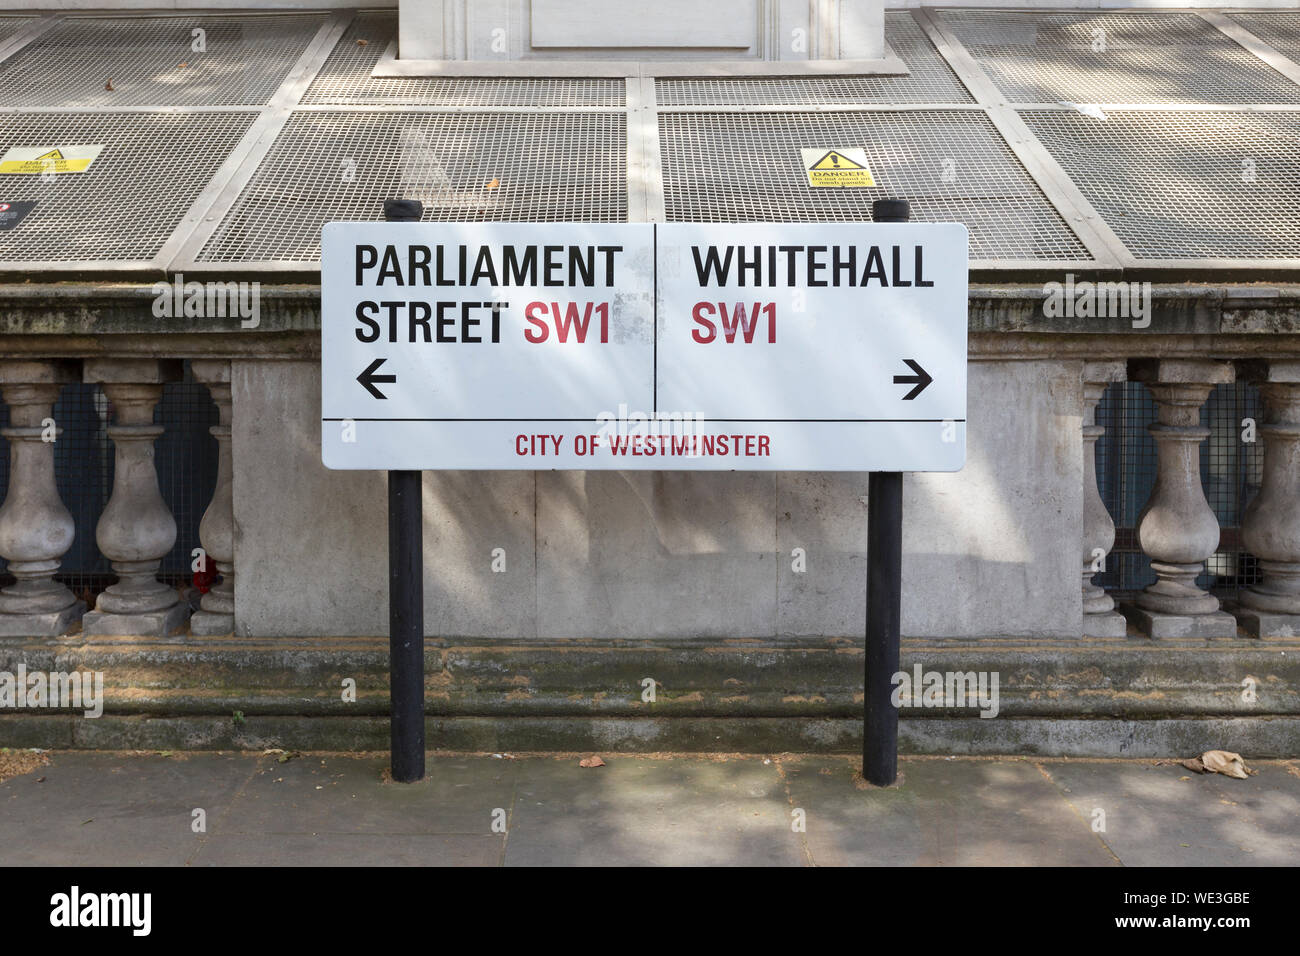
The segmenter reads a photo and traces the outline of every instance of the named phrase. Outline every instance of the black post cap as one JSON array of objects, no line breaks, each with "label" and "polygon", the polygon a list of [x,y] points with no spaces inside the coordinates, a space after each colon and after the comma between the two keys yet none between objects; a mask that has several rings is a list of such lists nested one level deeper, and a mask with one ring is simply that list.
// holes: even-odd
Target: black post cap
[{"label": "black post cap", "polygon": [[874,222],[908,222],[910,218],[910,202],[903,199],[883,199],[873,201],[872,216]]},{"label": "black post cap", "polygon": [[411,222],[420,220],[423,213],[423,206],[420,201],[407,199],[390,199],[385,201],[383,209],[385,220],[392,222]]}]

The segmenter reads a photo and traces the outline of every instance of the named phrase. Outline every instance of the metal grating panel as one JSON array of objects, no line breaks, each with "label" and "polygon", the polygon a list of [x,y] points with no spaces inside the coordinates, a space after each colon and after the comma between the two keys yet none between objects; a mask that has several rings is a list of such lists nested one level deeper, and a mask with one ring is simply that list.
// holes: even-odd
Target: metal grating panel
[{"label": "metal grating panel", "polygon": [[14,16],[0,16],[0,44],[16,35],[19,31],[38,18],[34,17]]},{"label": "metal grating panel", "polygon": [[384,199],[401,196],[423,200],[427,221],[625,221],[627,217],[625,116],[621,113],[500,113],[344,112],[312,111],[296,113],[197,259],[202,262],[318,261],[321,225],[332,220],[378,220]]},{"label": "metal grating panel", "polygon": [[935,12],[935,16],[950,28],[1008,100],[1015,103],[1176,104],[1300,104],[1300,89],[1201,18],[1190,14],[1035,14],[968,10]]},{"label": "metal grating panel", "polygon": [[86,172],[49,175],[0,175],[0,200],[34,200],[37,205],[17,229],[0,231],[0,262],[145,261],[156,255],[193,202],[257,115],[251,112],[157,113],[108,114],[101,113],[0,113],[0,153],[12,146],[37,147],[100,144],[104,148]]},{"label": "metal grating panel", "polygon": [[[1156,406],[1145,384],[1123,381],[1108,386],[1098,407],[1096,421],[1107,430],[1097,443],[1097,472],[1099,492],[1116,524],[1116,545],[1107,559],[1106,570],[1095,580],[1109,591],[1124,594],[1135,593],[1154,581],[1149,559],[1137,544],[1136,525],[1153,489],[1156,475],[1156,448],[1148,429],[1156,420]],[[1261,420],[1262,410],[1259,388],[1243,383],[1216,386],[1201,411],[1201,424],[1212,429],[1209,439],[1200,446],[1200,478],[1207,499],[1220,524],[1220,544],[1196,583],[1226,598],[1259,580],[1257,559],[1244,548],[1239,527],[1246,507],[1261,488],[1263,449],[1261,442],[1241,442],[1242,419]]]},{"label": "metal grating panel", "polygon": [[[132,106],[255,106],[267,103],[325,20],[322,15],[272,15],[236,17],[166,17],[74,18],[61,23],[0,65],[0,106],[118,108]],[[203,51],[196,50],[195,29],[202,30]]]},{"label": "metal grating panel", "polygon": [[301,101],[302,105],[402,105],[459,107],[505,107],[528,106],[561,108],[584,107],[622,108],[625,102],[625,82],[621,79],[374,78],[369,75],[396,34],[396,17],[391,14],[362,14],[356,17],[339,41]]},{"label": "metal grating panel", "polygon": [[[869,221],[872,200],[885,197],[908,198],[917,221],[961,221],[969,227],[972,259],[1090,259],[1085,248],[1039,190],[981,111],[925,111],[921,112],[751,113],[663,113],[660,118],[666,214],[671,221]],[[864,147],[879,188],[837,189],[809,188],[799,150],[804,147]]]},{"label": "metal grating panel", "polygon": [[1268,13],[1230,14],[1230,18],[1272,47],[1292,59],[1300,62],[1300,13]]},{"label": "metal grating panel", "polygon": [[657,102],[661,107],[755,105],[835,105],[861,103],[970,103],[971,96],[907,11],[890,11],[885,14],[885,38],[911,72],[905,77],[861,76],[809,76],[774,78],[699,79],[660,79],[656,81]]},{"label": "metal grating panel", "polygon": [[1138,259],[1205,258],[1300,258],[1300,114],[1286,112],[1262,113],[1146,111],[1108,112],[1104,122],[1069,111],[1023,111],[1024,121]]}]

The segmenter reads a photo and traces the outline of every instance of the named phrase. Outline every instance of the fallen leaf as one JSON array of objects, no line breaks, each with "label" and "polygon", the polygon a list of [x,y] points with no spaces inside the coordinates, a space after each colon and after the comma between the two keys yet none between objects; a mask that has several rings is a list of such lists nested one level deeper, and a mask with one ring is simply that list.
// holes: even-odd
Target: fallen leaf
[{"label": "fallen leaf", "polygon": [[114,88],[112,84],[111,78],[109,78],[106,83],[104,87],[106,91],[114,91]]},{"label": "fallen leaf", "polygon": [[1207,771],[1223,774],[1238,779],[1247,779],[1249,774],[1240,755],[1233,752],[1218,750],[1211,750],[1202,754],[1200,759]]},{"label": "fallen leaf", "polygon": [[187,62],[183,62],[178,65],[178,69],[184,69],[188,67],[188,63]]},{"label": "fallen leaf", "polygon": [[579,765],[579,766],[585,768],[593,768],[605,766],[605,762],[598,756],[592,756],[581,759]]},{"label": "fallen leaf", "polygon": [[368,45],[369,41],[363,38],[359,38],[356,42],[356,46],[363,47]]},{"label": "fallen leaf", "polygon": [[494,190],[500,187],[500,183],[498,178],[493,178],[484,188],[488,190]]}]

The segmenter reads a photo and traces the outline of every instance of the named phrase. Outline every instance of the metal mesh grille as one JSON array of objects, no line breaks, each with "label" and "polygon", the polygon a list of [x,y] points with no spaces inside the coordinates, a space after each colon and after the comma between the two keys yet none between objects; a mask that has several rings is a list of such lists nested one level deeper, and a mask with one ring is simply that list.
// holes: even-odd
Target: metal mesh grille
[{"label": "metal mesh grille", "polygon": [[1235,14],[1229,16],[1234,20],[1266,43],[1294,60],[1300,60],[1300,13],[1283,13],[1263,13]]},{"label": "metal mesh grille", "polygon": [[339,41],[301,101],[302,105],[369,105],[392,104],[457,107],[496,107],[529,106],[565,108],[578,107],[622,107],[625,102],[625,81],[618,79],[373,78],[370,74],[396,33],[396,17],[390,14],[362,14],[356,17]]},{"label": "metal mesh grille", "polygon": [[[869,221],[872,200],[887,196],[911,199],[913,218],[922,221],[958,221],[969,226],[972,258],[1089,259],[1086,250],[1020,166],[984,114],[966,111],[927,111],[911,113],[872,112],[731,114],[727,113],[664,113],[660,119],[666,214],[671,221]],[[803,166],[800,147],[864,147],[879,189],[810,189]]]},{"label": "metal mesh grille", "polygon": [[[323,22],[321,15],[276,15],[233,18],[191,17],[74,18],[60,24],[0,65],[0,106],[118,108],[128,106],[226,106],[266,104]],[[193,30],[203,30],[201,51]]]},{"label": "metal mesh grille", "polygon": [[939,14],[1010,102],[1029,103],[1061,102],[1133,104],[1300,103],[1300,86],[1293,84],[1204,20],[1190,14],[1041,14],[975,11],[946,11]]},{"label": "metal mesh grille", "polygon": [[0,187],[5,201],[32,200],[37,204],[19,228],[0,232],[0,261],[17,262],[147,260],[156,254],[202,189],[255,118],[255,113],[213,113],[65,114],[26,113],[0,115],[0,152],[15,146],[49,148],[59,146],[101,144],[104,148],[86,172],[43,175],[0,175]]},{"label": "metal mesh grille", "polygon": [[1065,111],[1025,111],[1020,115],[1137,258],[1300,258],[1300,115],[1293,113],[1171,112],[1108,112],[1104,121]]},{"label": "metal mesh grille", "polygon": [[[52,414],[61,431],[54,448],[56,485],[61,499],[74,518],[75,536],[56,576],[89,603],[116,578],[107,559],[99,552],[95,538],[96,526],[111,495],[114,477],[114,447],[105,430],[113,415],[110,403],[98,385],[74,384],[64,386]],[[198,526],[215,490],[219,446],[207,429],[218,422],[218,412],[205,386],[194,382],[187,362],[184,381],[165,385],[162,400],[154,411],[154,421],[167,429],[154,445],[160,491],[177,524],[177,542],[161,563],[160,576],[175,583],[190,582],[191,550],[200,546]],[[9,442],[0,436],[0,502],[7,492],[9,472]],[[0,427],[8,422],[9,408],[0,402]],[[0,586],[13,580],[0,571]]]},{"label": "metal mesh grille", "polygon": [[687,106],[762,105],[834,105],[860,103],[972,103],[970,95],[908,12],[886,12],[885,23],[886,39],[911,72],[905,77],[833,76],[718,79],[660,79],[656,81],[657,102],[662,107]]},{"label": "metal mesh grille", "polygon": [[383,200],[399,195],[424,201],[426,221],[623,221],[627,220],[625,120],[623,113],[440,113],[312,112],[294,114],[256,173],[199,256],[199,262],[318,261],[321,225],[333,220],[373,220],[379,218]]},{"label": "metal mesh grille", "polygon": [[6,41],[12,37],[20,30],[37,18],[33,17],[11,16],[0,16],[0,42]]},{"label": "metal mesh grille", "polygon": [[[1098,489],[1116,525],[1116,544],[1095,583],[1120,594],[1133,594],[1154,581],[1149,559],[1137,545],[1136,524],[1154,486],[1156,471],[1156,446],[1147,428],[1156,420],[1156,407],[1148,389],[1142,383],[1114,383],[1108,387],[1097,409],[1097,424],[1107,428],[1097,444]],[[1196,583],[1225,597],[1258,582],[1257,559],[1243,548],[1239,526],[1245,509],[1260,488],[1263,451],[1261,443],[1241,441],[1243,418],[1261,419],[1262,412],[1259,388],[1241,383],[1217,386],[1201,410],[1201,425],[1211,428],[1211,436],[1201,447],[1201,481],[1206,497],[1219,522],[1221,531],[1220,544]]]}]

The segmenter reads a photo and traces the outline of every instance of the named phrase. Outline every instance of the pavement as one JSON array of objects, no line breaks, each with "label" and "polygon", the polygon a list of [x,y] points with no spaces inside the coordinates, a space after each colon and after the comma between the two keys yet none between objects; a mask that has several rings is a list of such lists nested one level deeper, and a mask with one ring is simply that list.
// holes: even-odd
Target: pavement
[{"label": "pavement", "polygon": [[1,756],[0,803],[0,865],[322,865],[722,865],[1271,866],[1300,864],[1300,761],[1246,761],[1255,774],[1244,780],[1192,773],[1175,761],[1020,758],[903,757],[896,787],[872,788],[855,777],[856,759],[833,755],[602,754],[605,766],[583,768],[580,754],[430,754],[424,782],[398,785],[387,778],[387,754],[323,753],[11,751]]}]

